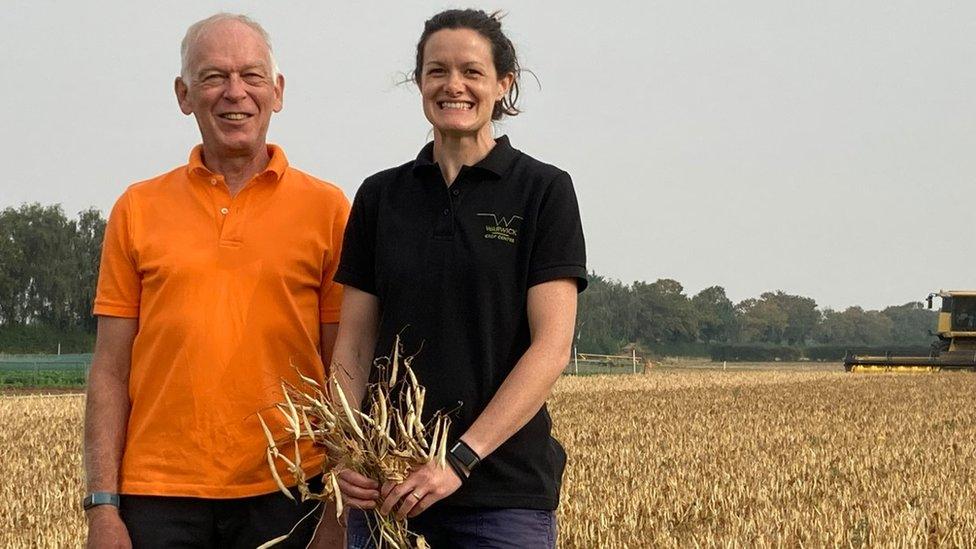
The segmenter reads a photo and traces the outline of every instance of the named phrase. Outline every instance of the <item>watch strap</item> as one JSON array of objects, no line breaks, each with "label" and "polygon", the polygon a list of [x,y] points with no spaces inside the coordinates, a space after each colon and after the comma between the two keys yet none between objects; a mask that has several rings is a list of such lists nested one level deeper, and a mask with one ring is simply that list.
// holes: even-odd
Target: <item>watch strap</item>
[{"label": "watch strap", "polygon": [[118,508],[120,505],[120,498],[119,494],[107,492],[93,492],[86,495],[83,500],[83,509],[87,510],[100,505],[110,505]]},{"label": "watch strap", "polygon": [[459,479],[461,480],[462,484],[466,482],[470,475],[470,471],[466,472],[463,466],[459,462],[456,457],[451,454],[447,454],[446,461],[449,466],[454,472]]}]

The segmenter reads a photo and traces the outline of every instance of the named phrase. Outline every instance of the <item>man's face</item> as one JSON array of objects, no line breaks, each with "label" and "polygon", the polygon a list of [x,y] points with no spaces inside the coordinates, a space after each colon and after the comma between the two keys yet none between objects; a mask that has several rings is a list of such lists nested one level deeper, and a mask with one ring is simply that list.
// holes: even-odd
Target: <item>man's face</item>
[{"label": "man's face", "polygon": [[251,155],[266,145],[266,135],[272,113],[280,111],[282,107],[284,80],[281,75],[273,79],[269,50],[257,32],[238,21],[222,21],[206,29],[189,48],[189,83],[178,77],[176,84],[176,91],[182,113],[194,115],[200,129],[205,150],[223,158]]}]

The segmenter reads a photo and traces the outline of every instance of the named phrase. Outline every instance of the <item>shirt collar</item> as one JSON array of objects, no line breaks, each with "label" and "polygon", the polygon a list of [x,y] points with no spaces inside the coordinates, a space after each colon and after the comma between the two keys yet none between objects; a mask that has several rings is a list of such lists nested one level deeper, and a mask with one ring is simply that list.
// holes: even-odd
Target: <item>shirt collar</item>
[{"label": "shirt collar", "polygon": [[[268,180],[279,181],[286,171],[288,166],[288,162],[284,152],[279,146],[272,144],[268,144],[267,148],[270,158],[268,164],[265,169],[257,176]],[[187,167],[190,174],[209,178],[214,174],[203,164],[203,145],[197,145],[191,150]]]},{"label": "shirt collar", "polygon": [[[484,171],[498,178],[504,177],[519,152],[511,146],[508,136],[502,136],[495,140],[496,144],[484,159],[483,159],[470,168]],[[419,153],[414,163],[413,169],[416,174],[418,170],[430,169],[437,166],[433,159],[433,151],[434,143],[430,142]]]}]

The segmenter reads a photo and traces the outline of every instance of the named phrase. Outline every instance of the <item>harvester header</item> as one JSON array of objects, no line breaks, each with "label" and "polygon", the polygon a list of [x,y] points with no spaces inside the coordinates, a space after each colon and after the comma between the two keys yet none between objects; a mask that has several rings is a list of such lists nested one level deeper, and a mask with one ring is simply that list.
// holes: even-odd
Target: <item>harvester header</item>
[{"label": "harvester header", "polygon": [[845,370],[852,372],[931,372],[945,370],[967,370],[976,371],[976,290],[957,290],[947,291],[941,290],[928,295],[926,301],[929,309],[933,309],[933,300],[936,296],[941,299],[936,336],[938,340],[933,342],[930,356],[893,356],[890,352],[883,356],[865,356],[848,353],[844,360]]}]

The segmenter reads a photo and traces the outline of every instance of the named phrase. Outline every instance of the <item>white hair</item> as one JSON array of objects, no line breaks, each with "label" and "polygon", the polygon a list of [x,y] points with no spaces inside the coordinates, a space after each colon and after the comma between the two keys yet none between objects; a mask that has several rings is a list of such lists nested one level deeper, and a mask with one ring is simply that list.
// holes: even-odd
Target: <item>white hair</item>
[{"label": "white hair", "polygon": [[267,48],[272,74],[272,80],[276,81],[279,73],[279,69],[274,57],[270,36],[259,23],[245,15],[228,13],[218,13],[193,24],[188,28],[181,44],[181,77],[188,85],[191,81],[189,53],[192,47],[206,30],[213,25],[225,21],[236,21],[245,25],[259,34]]}]

